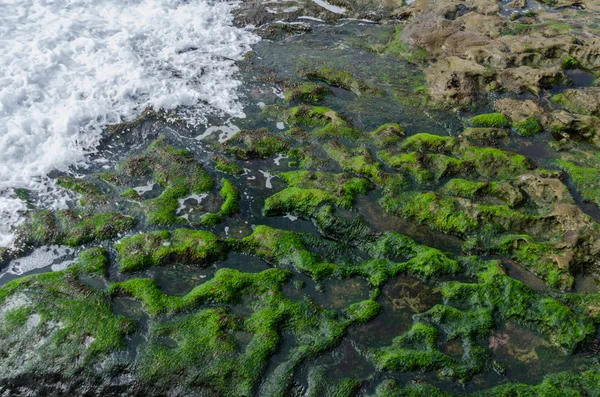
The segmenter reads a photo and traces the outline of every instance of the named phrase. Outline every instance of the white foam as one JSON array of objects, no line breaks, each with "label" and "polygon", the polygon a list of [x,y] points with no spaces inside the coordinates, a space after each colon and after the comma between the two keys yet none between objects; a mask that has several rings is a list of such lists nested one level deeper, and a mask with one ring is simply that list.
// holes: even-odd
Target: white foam
[{"label": "white foam", "polygon": [[249,31],[232,26],[232,10],[236,3],[231,1],[195,0],[1,0],[0,5],[0,158],[0,213],[4,224],[0,230],[0,246],[12,239],[7,230],[16,220],[5,217],[5,213],[15,214],[20,208],[9,198],[9,188],[22,187],[40,191],[45,188],[44,176],[53,169],[65,170],[71,165],[83,165],[87,154],[94,152],[101,137],[101,130],[104,125],[134,118],[147,107],[174,109],[194,105],[194,110],[185,110],[190,123],[203,123],[210,112],[243,118],[243,109],[236,92],[241,83],[233,77],[236,70],[234,60],[238,59],[259,39]]},{"label": "white foam", "polygon": [[71,256],[76,252],[72,248],[65,246],[52,245],[42,247],[35,250],[25,257],[12,260],[9,264],[7,269],[4,273],[0,274],[0,279],[6,274],[21,275],[35,270],[50,266],[53,271],[62,270],[75,262],[75,260],[65,258]]},{"label": "white foam", "polygon": [[313,0],[313,2],[317,4],[331,12],[338,14],[343,14],[347,11],[346,10],[345,8],[333,5],[323,0]]},{"label": "white foam", "polygon": [[[179,206],[176,211],[176,215],[179,215],[187,207],[185,203],[189,200],[192,200],[196,201],[197,205],[201,204],[203,200],[207,197],[208,197],[208,194],[204,193],[202,194],[192,194],[184,198],[180,199],[178,199],[179,205]],[[188,212],[192,212],[192,208],[191,207]]]},{"label": "white foam", "polygon": [[267,171],[259,170],[259,171],[265,178],[265,187],[269,189],[272,189],[273,187],[271,181],[271,180],[276,176],[271,174]]},{"label": "white foam", "polygon": [[282,154],[278,154],[276,158],[273,160],[276,165],[279,166],[282,159],[286,159],[290,157],[289,156]]},{"label": "white foam", "polygon": [[219,143],[223,143],[232,138],[236,133],[240,131],[239,127],[236,126],[231,123],[226,125],[220,126],[211,126],[206,129],[205,132],[195,138],[196,139],[201,141],[216,132],[219,132],[219,137],[218,139]]}]

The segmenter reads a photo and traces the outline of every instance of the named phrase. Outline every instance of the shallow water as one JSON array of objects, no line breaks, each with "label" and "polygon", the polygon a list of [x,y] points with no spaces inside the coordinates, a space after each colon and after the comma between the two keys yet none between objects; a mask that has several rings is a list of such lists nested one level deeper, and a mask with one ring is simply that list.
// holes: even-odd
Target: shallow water
[{"label": "shallow water", "polygon": [[[173,125],[157,120],[145,122],[129,134],[105,139],[88,171],[115,169],[117,163],[129,154],[142,151],[158,134],[165,134],[176,146],[189,149],[198,161],[209,162],[212,155],[210,145],[223,142],[240,129],[267,127],[274,131],[283,131],[289,127],[262,117],[261,104],[281,103],[281,87],[277,82],[261,80],[267,70],[286,80],[298,81],[297,72],[305,68],[329,66],[347,70],[373,87],[383,90],[386,95],[362,97],[338,87],[330,87],[334,95],[325,99],[322,104],[342,113],[363,131],[369,131],[384,123],[398,121],[410,135],[421,132],[455,136],[462,131],[463,123],[457,113],[441,110],[425,111],[392,99],[402,88],[422,82],[423,76],[414,65],[396,59],[377,56],[366,48],[373,36],[389,35],[394,29],[345,21],[336,26],[314,24],[312,33],[285,38],[283,42],[263,41],[254,46],[253,67],[242,71],[233,82],[231,72],[225,72],[225,94],[243,81],[242,93],[248,98],[245,102],[247,118],[211,117],[209,127]],[[412,327],[415,314],[422,313],[443,302],[437,279],[427,282],[402,274],[391,278],[383,286],[377,301],[383,309],[374,319],[363,324],[352,325],[333,347],[306,360],[297,361],[299,341],[285,328],[280,330],[281,342],[265,367],[259,393],[270,395],[270,381],[288,371],[295,391],[307,391],[312,372],[322,369],[331,382],[346,378],[366,381],[361,395],[373,389],[382,378],[391,377],[402,383],[425,381],[454,392],[475,391],[509,381],[529,383],[539,382],[544,374],[574,368],[589,358],[582,355],[567,357],[552,349],[546,340],[532,331],[510,323],[498,328],[487,340],[477,341],[490,350],[493,358],[507,365],[506,377],[487,368],[464,387],[434,373],[380,373],[366,354],[369,349],[390,346],[395,338]],[[245,171],[239,178],[229,178],[241,191],[240,211],[217,226],[205,228],[222,237],[240,238],[250,234],[256,225],[266,225],[279,229],[307,233],[307,249],[321,260],[345,264],[359,264],[370,257],[351,241],[333,241],[334,236],[323,235],[313,223],[293,215],[265,217],[263,213],[264,200],[287,186],[275,173],[296,169],[279,155],[265,160],[238,161]],[[257,257],[231,252],[225,260],[206,266],[172,264],[153,268],[130,275],[119,274],[116,268],[116,254],[112,249],[109,281],[123,281],[138,277],[153,278],[166,295],[182,296],[213,277],[217,270],[228,267],[252,274],[269,269],[272,265]],[[282,288],[284,296],[295,302],[308,301],[342,319],[349,305],[369,299],[373,291],[366,279],[355,277],[343,279],[331,278],[318,282],[290,268],[293,274]],[[378,202],[381,196],[375,189],[367,195],[359,195],[352,210],[337,209],[334,214],[345,219],[361,216],[373,232],[395,231],[414,238],[416,242],[453,254],[461,254],[464,239],[439,232],[417,222],[387,214]],[[135,359],[139,346],[147,342],[151,320],[138,302],[127,298],[112,298],[112,312],[137,320],[139,327],[127,340],[130,359]],[[77,252],[54,246],[54,252],[40,257],[37,251],[10,264],[9,271],[26,274],[54,270],[51,265],[67,266]],[[559,155],[546,144],[552,137],[546,133],[527,140],[514,137],[498,144],[502,147],[525,155],[544,166]],[[185,215],[191,223],[207,212],[216,212],[224,201],[214,190],[211,194],[190,196],[179,201],[178,215]],[[509,275],[538,291],[548,291],[543,281],[515,262],[502,258],[503,265]],[[253,314],[253,298],[244,296],[236,303],[225,307],[242,320]],[[463,356],[463,345],[457,340],[446,341],[442,338],[437,345],[441,352],[457,360]],[[147,199],[158,197],[162,191],[159,186],[141,180],[136,190]],[[241,352],[245,351],[252,339],[252,333],[235,329],[231,334]],[[577,292],[598,292],[597,285],[583,274],[575,283]],[[580,196],[574,194],[577,204],[588,213],[600,220],[598,207],[583,202]],[[172,350],[178,347],[177,342],[169,337],[159,337],[152,340]],[[92,288],[103,289],[107,286],[102,279],[84,278],[83,282]],[[339,165],[329,163],[320,169],[332,172],[341,172]],[[229,109],[221,103],[223,112],[236,116],[238,102]],[[15,278],[17,274],[5,273],[0,280],[0,284]],[[573,75],[572,79],[583,85],[587,77]],[[224,176],[220,173],[208,170],[215,181]],[[143,224],[130,233],[148,230]],[[458,276],[464,282],[476,282],[465,276]],[[188,48],[183,54],[194,53],[196,49]],[[251,37],[235,30],[246,39]]]}]

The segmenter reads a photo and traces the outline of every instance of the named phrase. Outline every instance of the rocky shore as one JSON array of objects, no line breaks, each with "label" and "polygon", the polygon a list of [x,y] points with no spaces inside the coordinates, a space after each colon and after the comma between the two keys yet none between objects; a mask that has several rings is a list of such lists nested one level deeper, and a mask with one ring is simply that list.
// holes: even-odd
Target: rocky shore
[{"label": "rocky shore", "polygon": [[[600,4],[594,0],[437,0],[306,1],[244,2],[236,9],[236,24],[250,27],[263,38],[238,64],[247,113],[246,119],[218,120],[207,130],[188,125],[174,112],[147,110],[134,121],[111,126],[105,131],[103,161],[83,172],[56,173],[56,182],[71,199],[69,210],[38,209],[29,190],[16,193],[30,207],[14,247],[0,249],[0,396],[90,395],[223,396],[535,396],[583,396],[600,394],[600,283]],[[56,261],[23,272],[23,263],[43,247],[69,247],[74,253],[65,266]]]}]

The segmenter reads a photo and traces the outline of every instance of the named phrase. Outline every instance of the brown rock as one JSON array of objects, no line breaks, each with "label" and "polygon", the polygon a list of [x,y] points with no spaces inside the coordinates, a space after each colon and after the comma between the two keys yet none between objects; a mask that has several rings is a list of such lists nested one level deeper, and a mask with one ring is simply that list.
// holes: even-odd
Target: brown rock
[{"label": "brown rock", "polygon": [[448,57],[427,68],[425,72],[430,94],[434,100],[452,105],[464,105],[469,104],[480,91],[485,79],[486,68],[472,61],[466,60],[456,57]]},{"label": "brown rock", "polygon": [[494,104],[494,108],[496,112],[502,113],[515,122],[519,122],[524,120],[531,116],[536,117],[540,117],[545,111],[537,101],[529,100],[521,100],[506,98],[497,100]]},{"label": "brown rock", "polygon": [[506,20],[496,15],[484,15],[474,12],[469,12],[456,19],[463,27],[467,31],[477,32],[485,35],[491,38],[495,38],[499,37],[506,23]]},{"label": "brown rock", "polygon": [[401,40],[413,46],[419,47],[424,49],[431,53],[437,53],[441,48],[448,37],[460,30],[459,24],[453,21],[445,19],[443,15],[432,12],[428,12],[413,18],[403,30]]},{"label": "brown rock", "polygon": [[514,8],[521,9],[525,8],[527,4],[526,0],[513,0],[512,2],[508,4],[508,7]]},{"label": "brown rock", "polygon": [[541,88],[549,88],[565,78],[563,71],[560,67],[534,68],[527,66],[522,66],[515,68],[510,68],[503,71],[500,76],[500,82],[505,89],[512,92],[519,92],[530,91],[535,94],[539,94]]},{"label": "brown rock", "polygon": [[563,110],[558,110],[553,112],[544,118],[543,122],[556,138],[560,140],[563,139],[581,141],[587,141],[600,147],[600,140],[599,136],[600,130],[600,120],[596,117],[592,116],[569,113]]},{"label": "brown rock", "polygon": [[572,89],[568,89],[563,92],[563,94],[567,102],[566,106],[567,110],[577,113],[588,115],[600,116],[600,87],[584,87],[586,88]]}]

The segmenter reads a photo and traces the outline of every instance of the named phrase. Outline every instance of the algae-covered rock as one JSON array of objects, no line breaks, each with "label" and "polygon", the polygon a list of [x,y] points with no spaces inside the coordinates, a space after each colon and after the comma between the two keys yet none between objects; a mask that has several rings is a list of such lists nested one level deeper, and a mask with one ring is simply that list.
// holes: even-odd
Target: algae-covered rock
[{"label": "algae-covered rock", "polygon": [[225,152],[229,153],[240,159],[244,160],[260,158],[267,158],[279,153],[285,153],[288,148],[288,144],[280,137],[266,129],[258,130],[243,130],[237,133],[223,145]]},{"label": "algae-covered rock", "polygon": [[600,116],[600,87],[584,87],[586,88],[570,89],[564,90],[563,92],[552,97],[551,100],[558,105],[572,113],[594,116]]},{"label": "algae-covered rock", "polygon": [[[102,248],[93,248],[83,252],[76,263],[67,269],[59,272],[27,276],[10,282],[0,288],[0,349],[2,353],[0,363],[0,383],[5,385],[20,377],[36,382],[52,379],[61,379],[66,391],[76,388],[78,384],[92,385],[100,379],[112,377],[109,369],[112,364],[119,364],[115,353],[126,349],[126,336],[133,332],[135,324],[132,320],[112,312],[110,300],[105,292],[86,285],[81,278],[86,276],[104,277],[108,264],[108,255]],[[27,386],[35,389],[35,383]]]},{"label": "algae-covered rock", "polygon": [[406,134],[404,130],[400,125],[393,123],[388,123],[390,124],[385,124],[379,127],[374,131],[370,132],[370,136],[379,147],[388,147],[393,145],[399,142]]},{"label": "algae-covered rock", "polygon": [[366,194],[370,186],[367,180],[360,178],[352,178],[347,174],[327,174],[320,172],[294,171],[280,174],[280,177],[288,183],[289,187],[267,198],[265,202],[264,211],[266,215],[283,215],[289,213],[306,218],[316,215],[323,205],[333,204],[339,207],[348,208],[352,207],[356,194]]},{"label": "algae-covered rock", "polygon": [[230,175],[234,176],[238,176],[244,173],[243,168],[239,166],[236,162],[227,158],[223,156],[216,156],[214,159],[216,164],[215,165],[215,169]]},{"label": "algae-covered rock", "polygon": [[115,247],[119,254],[120,270],[124,272],[143,270],[148,267],[174,263],[183,263],[205,265],[223,258],[227,252],[227,244],[212,233],[200,230],[196,231],[188,229],[177,229],[173,231],[161,231],[145,234],[138,234],[122,239]]},{"label": "algae-covered rock", "polygon": [[75,246],[87,243],[96,240],[105,240],[114,238],[132,228],[136,222],[134,218],[117,213],[98,213],[86,210],[62,210],[54,212],[47,210],[39,210],[29,213],[29,219],[19,229],[19,242],[28,245],[38,246],[48,244],[61,244]]},{"label": "algae-covered rock", "polygon": [[183,199],[192,194],[200,194],[209,192],[214,187],[214,182],[197,161],[193,157],[192,153],[186,150],[181,150],[169,145],[166,138],[162,137],[152,143],[144,153],[132,156],[126,160],[120,165],[119,169],[122,174],[129,178],[149,179],[164,188],[160,196],[154,199],[144,201],[147,213],[148,223],[155,224],[169,225],[178,222],[176,211],[179,206],[179,200]]},{"label": "algae-covered rock", "polygon": [[284,100],[286,103],[301,102],[317,102],[321,101],[324,97],[329,95],[333,95],[332,91],[326,87],[315,83],[309,82],[304,82],[294,87],[289,89],[284,92]]},{"label": "algae-covered rock", "polygon": [[326,83],[331,86],[343,88],[354,93],[355,95],[360,96],[368,94],[374,94],[378,93],[378,90],[371,87],[356,78],[351,74],[337,69],[326,67],[315,70],[306,70],[301,72],[302,76],[309,79],[321,81]]},{"label": "algae-covered rock", "polygon": [[561,110],[557,110],[548,115],[544,123],[558,141],[564,139],[569,140],[590,142],[598,147],[598,131],[600,131],[600,119],[593,116],[574,114]]}]

